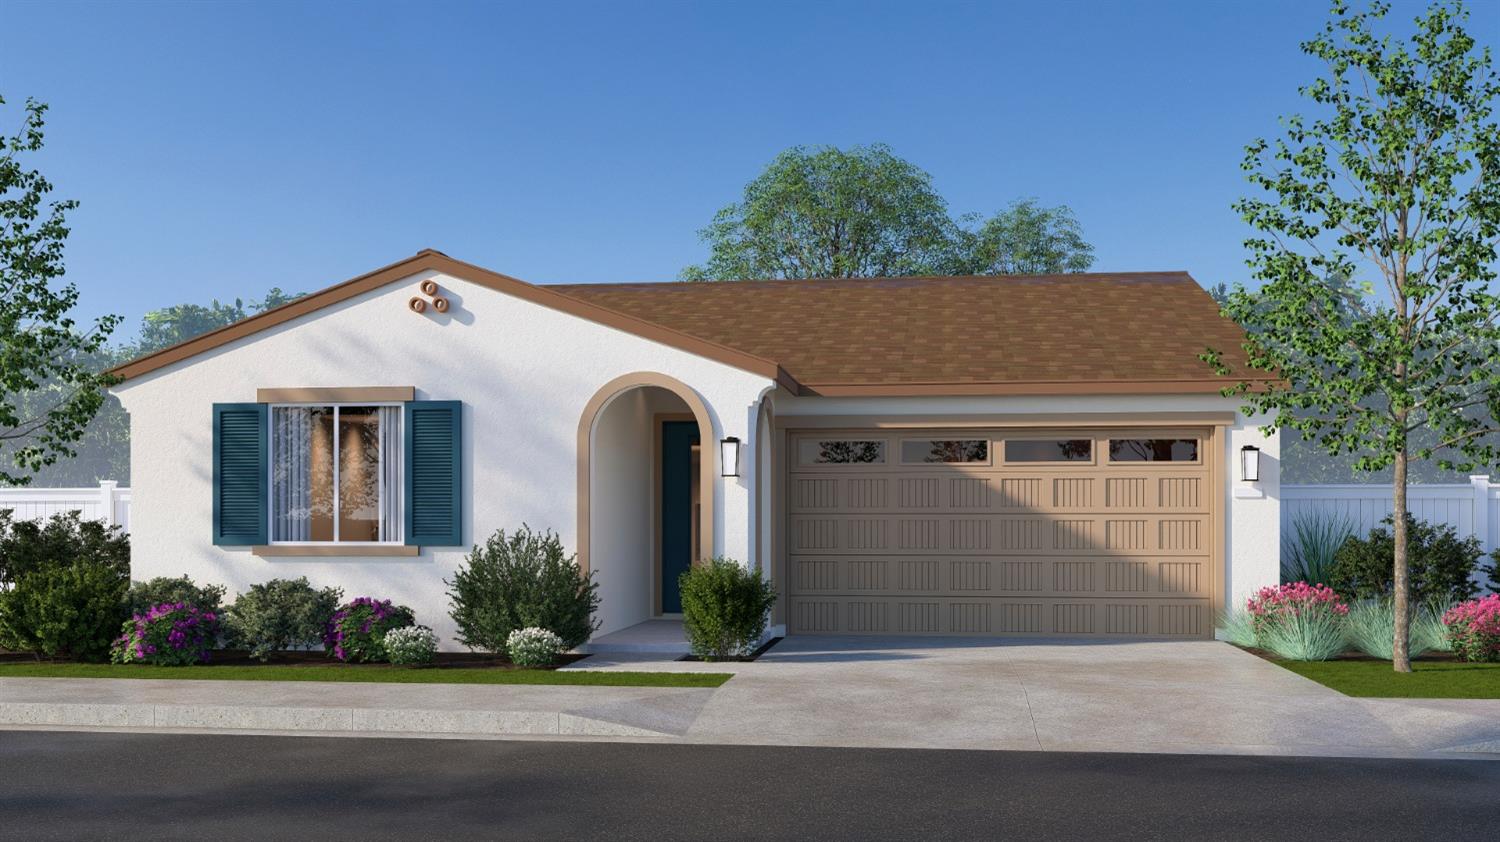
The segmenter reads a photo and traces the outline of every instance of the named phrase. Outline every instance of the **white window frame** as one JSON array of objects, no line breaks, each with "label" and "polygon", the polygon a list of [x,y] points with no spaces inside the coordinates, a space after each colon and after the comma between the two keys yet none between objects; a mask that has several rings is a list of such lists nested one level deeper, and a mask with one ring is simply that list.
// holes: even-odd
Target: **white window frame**
[{"label": "white window frame", "polygon": [[[399,401],[339,402],[285,402],[268,404],[267,443],[267,527],[267,536],[273,546],[405,546],[405,523],[399,524],[402,539],[389,541],[344,541],[339,539],[340,490],[339,441],[339,414],[342,407],[404,407],[404,403]],[[334,539],[330,541],[302,541],[274,540],[276,520],[274,482],[276,461],[275,410],[279,408],[300,408],[330,408],[334,410],[333,479],[333,521]],[[401,483],[405,483],[405,464],[399,467]],[[381,499],[379,509],[384,510],[384,500]],[[405,419],[403,413],[402,422],[404,428]],[[405,436],[405,429],[400,433]]]}]

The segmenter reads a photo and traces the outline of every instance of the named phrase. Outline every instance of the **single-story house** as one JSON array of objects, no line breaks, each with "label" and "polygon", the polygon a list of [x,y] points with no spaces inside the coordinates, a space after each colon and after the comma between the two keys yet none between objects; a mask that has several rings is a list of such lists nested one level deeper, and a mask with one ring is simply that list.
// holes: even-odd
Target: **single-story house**
[{"label": "single-story house", "polygon": [[773,633],[1210,638],[1215,612],[1278,580],[1278,438],[1264,436],[1198,355],[1211,345],[1238,362],[1243,334],[1185,272],[708,283],[534,285],[429,250],[120,367],[116,390],[131,418],[134,577],[184,574],[235,590],[276,577],[295,577],[408,604],[455,649],[444,580],[497,528],[554,529],[601,586],[600,635],[680,612],[677,575],[698,560],[724,555],[761,569],[776,585]]}]

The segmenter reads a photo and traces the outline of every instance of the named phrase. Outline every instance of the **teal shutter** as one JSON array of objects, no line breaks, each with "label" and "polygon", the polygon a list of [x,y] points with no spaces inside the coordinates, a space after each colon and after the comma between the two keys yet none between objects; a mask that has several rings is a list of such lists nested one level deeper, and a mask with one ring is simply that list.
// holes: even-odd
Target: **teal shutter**
[{"label": "teal shutter", "polygon": [[266,544],[268,524],[268,414],[266,405],[255,403],[213,404],[213,544],[234,546]]},{"label": "teal shutter", "polygon": [[413,401],[405,403],[404,422],[404,486],[406,505],[404,539],[406,545],[462,546],[461,454],[462,450],[461,431],[462,404],[457,401]]}]

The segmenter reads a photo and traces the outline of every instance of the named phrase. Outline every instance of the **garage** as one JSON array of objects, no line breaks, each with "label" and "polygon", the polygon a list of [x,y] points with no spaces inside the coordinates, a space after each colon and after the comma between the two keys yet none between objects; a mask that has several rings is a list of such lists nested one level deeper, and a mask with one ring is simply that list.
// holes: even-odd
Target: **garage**
[{"label": "garage", "polygon": [[786,580],[788,633],[1211,638],[1216,595],[1223,585],[1221,540],[1215,515],[1223,494],[1214,457],[1220,447],[1214,427],[875,429],[788,431],[786,441]]}]

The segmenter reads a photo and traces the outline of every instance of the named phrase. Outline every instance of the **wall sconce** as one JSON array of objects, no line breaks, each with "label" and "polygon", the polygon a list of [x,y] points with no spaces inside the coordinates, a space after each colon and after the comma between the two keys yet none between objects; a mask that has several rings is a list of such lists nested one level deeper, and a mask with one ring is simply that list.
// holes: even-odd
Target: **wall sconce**
[{"label": "wall sconce", "polygon": [[1252,483],[1260,481],[1260,449],[1252,445],[1246,445],[1241,448],[1241,481]]},{"label": "wall sconce", "polygon": [[739,477],[740,439],[731,436],[720,441],[721,455],[721,477]]}]

